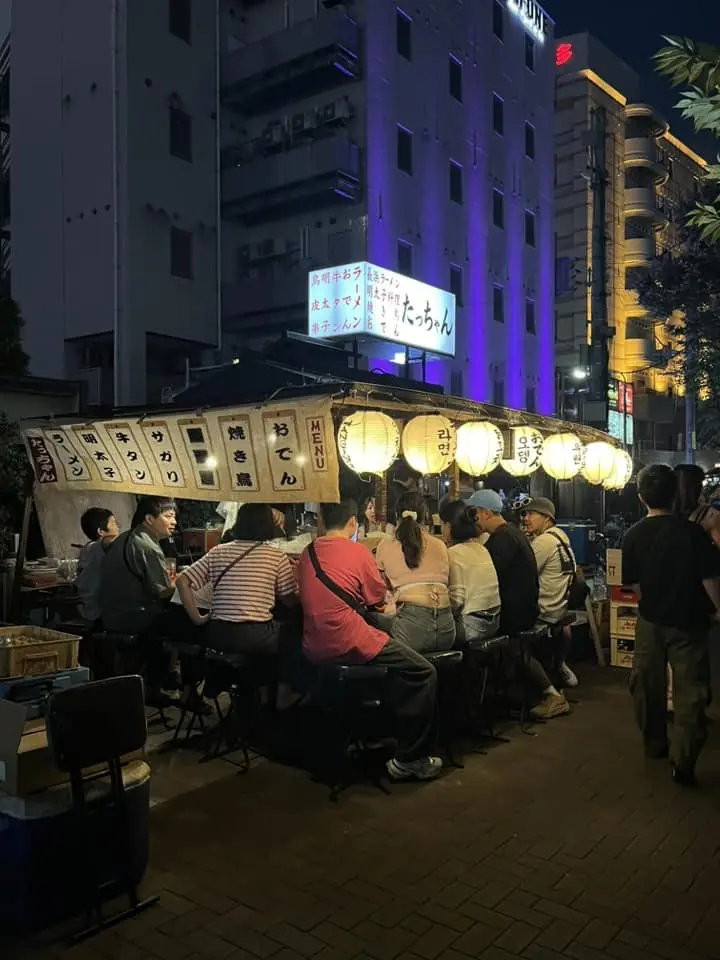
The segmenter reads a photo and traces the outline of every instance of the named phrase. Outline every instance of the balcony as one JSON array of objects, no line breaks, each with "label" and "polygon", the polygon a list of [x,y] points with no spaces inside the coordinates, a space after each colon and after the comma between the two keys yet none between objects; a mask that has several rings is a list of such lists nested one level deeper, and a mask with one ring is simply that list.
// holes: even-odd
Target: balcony
[{"label": "balcony", "polygon": [[344,136],[308,144],[289,152],[268,157],[260,161],[224,170],[222,180],[223,202],[223,216],[252,225],[304,212],[319,205],[328,206],[358,203],[362,195],[360,151],[356,144]]},{"label": "balcony", "polygon": [[248,115],[262,113],[355,80],[360,76],[361,35],[359,26],[341,10],[307,20],[226,57],[222,69],[222,97],[224,104]]},{"label": "balcony", "polygon": [[633,137],[625,140],[625,153],[624,158],[626,167],[643,167],[649,169],[654,175],[657,182],[666,182],[668,174],[654,139],[647,137]]},{"label": "balcony", "polygon": [[625,188],[624,197],[624,214],[626,218],[641,217],[651,218],[655,229],[662,229],[667,225],[668,221],[666,213],[659,205],[655,189],[650,187]]},{"label": "balcony", "polygon": [[629,338],[625,340],[624,353],[624,360],[623,367],[628,372],[640,370],[657,363],[658,359],[658,352],[655,345],[654,340],[643,338]]},{"label": "balcony", "polygon": [[655,257],[656,247],[656,242],[654,236],[650,235],[625,239],[624,244],[624,262],[626,267],[638,267],[649,266],[651,260]]},{"label": "balcony", "polygon": [[653,107],[647,104],[637,103],[630,103],[625,106],[625,116],[627,125],[633,130],[642,131],[651,137],[657,138],[665,134],[669,128],[667,120]]},{"label": "balcony", "polygon": [[222,313],[224,322],[242,318],[246,322],[253,318],[264,325],[273,318],[267,316],[277,313],[283,313],[295,307],[306,311],[307,293],[307,274],[304,270],[290,273],[286,272],[280,277],[261,277],[254,279],[244,279],[224,285],[222,289]]}]

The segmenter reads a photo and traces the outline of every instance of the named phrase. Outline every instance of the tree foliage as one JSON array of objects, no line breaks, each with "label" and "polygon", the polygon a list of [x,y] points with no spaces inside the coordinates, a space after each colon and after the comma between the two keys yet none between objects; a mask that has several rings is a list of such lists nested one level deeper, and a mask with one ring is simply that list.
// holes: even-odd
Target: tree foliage
[{"label": "tree foliage", "polygon": [[[682,92],[677,107],[685,118],[691,120],[697,132],[707,132],[720,139],[720,47],[695,42],[687,38],[676,36],[664,36],[667,45],[654,54],[659,72],[667,76],[675,87],[688,86]],[[701,238],[711,243],[720,244],[720,162],[707,166],[705,177],[715,192],[711,200],[699,202],[688,218],[688,222],[699,229]]]},{"label": "tree foliage", "polygon": [[7,297],[0,297],[0,375],[7,376],[22,376],[27,374],[29,358],[22,348],[22,331],[23,323],[19,307],[15,301]]}]

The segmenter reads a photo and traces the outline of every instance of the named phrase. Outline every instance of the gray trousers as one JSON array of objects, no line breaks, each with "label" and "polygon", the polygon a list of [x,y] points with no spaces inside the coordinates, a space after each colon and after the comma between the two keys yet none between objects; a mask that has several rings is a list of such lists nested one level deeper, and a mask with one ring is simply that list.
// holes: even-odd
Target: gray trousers
[{"label": "gray trousers", "polygon": [[392,638],[421,653],[453,649],[455,641],[455,621],[450,607],[442,609],[435,609],[411,603],[402,603],[392,621],[391,632]]}]

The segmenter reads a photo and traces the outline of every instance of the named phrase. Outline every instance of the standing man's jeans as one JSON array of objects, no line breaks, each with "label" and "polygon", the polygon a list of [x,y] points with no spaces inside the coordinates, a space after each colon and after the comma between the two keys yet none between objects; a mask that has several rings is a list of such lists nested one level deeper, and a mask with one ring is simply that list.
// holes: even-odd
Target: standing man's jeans
[{"label": "standing man's jeans", "polygon": [[382,650],[369,663],[387,668],[387,700],[397,719],[398,747],[396,757],[401,763],[408,763],[426,758],[431,754],[436,734],[436,707],[437,677],[435,669],[423,656],[399,641],[390,637]]},{"label": "standing man's jeans", "polygon": [[455,641],[455,621],[450,607],[437,609],[410,603],[402,603],[392,621],[391,632],[392,638],[420,653],[453,649]]},{"label": "standing man's jeans", "polygon": [[[651,756],[662,756],[669,749],[670,760],[675,767],[682,770],[693,770],[707,736],[705,711],[710,697],[710,672],[706,631],[690,632],[671,627],[655,626],[639,616],[636,627],[635,648],[630,687],[634,701],[636,721],[643,735],[646,753]],[[674,720],[668,745],[667,706],[667,662],[672,667],[673,679]]]}]

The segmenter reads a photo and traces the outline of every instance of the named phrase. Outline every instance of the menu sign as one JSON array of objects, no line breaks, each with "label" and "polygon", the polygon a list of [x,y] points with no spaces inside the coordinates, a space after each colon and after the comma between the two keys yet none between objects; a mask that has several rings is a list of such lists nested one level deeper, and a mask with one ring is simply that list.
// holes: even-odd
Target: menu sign
[{"label": "menu sign", "polygon": [[249,502],[336,502],[339,497],[337,454],[330,399],[308,398],[261,406],[229,408],[206,413],[201,416],[165,415],[161,418],[131,419],[58,424],[29,421],[23,426],[23,436],[37,482],[64,490],[129,492],[205,500],[241,500]]}]

